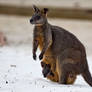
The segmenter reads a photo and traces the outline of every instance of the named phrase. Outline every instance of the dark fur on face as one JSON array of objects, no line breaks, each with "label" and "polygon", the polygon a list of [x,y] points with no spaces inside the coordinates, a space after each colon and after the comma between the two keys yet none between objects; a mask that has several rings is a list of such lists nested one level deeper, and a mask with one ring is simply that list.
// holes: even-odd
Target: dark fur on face
[{"label": "dark fur on face", "polygon": [[43,68],[42,72],[44,77],[46,77],[50,75],[50,76],[54,76],[53,72],[51,70],[51,65],[49,64],[47,64],[43,62],[41,62],[42,70]]},{"label": "dark fur on face", "polygon": [[41,24],[41,25],[45,23],[47,20],[46,16],[48,11],[48,8],[45,8],[41,10],[37,7],[34,5],[33,6],[34,14],[32,16],[30,20],[30,23],[33,24],[37,25]]}]

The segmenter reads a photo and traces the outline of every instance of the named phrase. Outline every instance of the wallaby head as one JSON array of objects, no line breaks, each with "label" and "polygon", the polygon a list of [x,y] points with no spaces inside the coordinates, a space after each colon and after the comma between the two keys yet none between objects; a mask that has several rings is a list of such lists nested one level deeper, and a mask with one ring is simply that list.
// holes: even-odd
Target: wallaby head
[{"label": "wallaby head", "polygon": [[45,8],[41,10],[34,5],[33,4],[34,15],[33,13],[31,20],[30,18],[30,23],[36,25],[42,25],[46,23],[47,19],[46,17],[48,10],[49,9]]},{"label": "wallaby head", "polygon": [[49,64],[47,64],[43,62],[41,62],[42,70],[43,68],[42,72],[44,77],[46,77],[50,75],[50,76],[54,76],[54,75],[51,70],[51,65]]}]

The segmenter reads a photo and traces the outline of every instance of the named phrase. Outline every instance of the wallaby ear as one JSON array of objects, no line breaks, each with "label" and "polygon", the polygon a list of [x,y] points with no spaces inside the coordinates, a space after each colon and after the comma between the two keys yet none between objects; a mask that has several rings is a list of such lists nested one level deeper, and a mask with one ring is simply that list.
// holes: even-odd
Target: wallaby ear
[{"label": "wallaby ear", "polygon": [[49,10],[48,8],[44,8],[42,11],[42,13],[46,15]]},{"label": "wallaby ear", "polygon": [[35,12],[39,12],[40,11],[39,8],[37,8],[34,4],[32,7],[34,11]]},{"label": "wallaby ear", "polygon": [[42,61],[41,64],[42,68],[45,67],[46,64]]}]

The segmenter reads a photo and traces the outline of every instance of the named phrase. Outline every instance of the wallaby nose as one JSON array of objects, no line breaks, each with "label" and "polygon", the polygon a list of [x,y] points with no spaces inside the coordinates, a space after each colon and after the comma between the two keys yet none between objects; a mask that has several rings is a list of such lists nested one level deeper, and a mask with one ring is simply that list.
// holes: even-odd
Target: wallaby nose
[{"label": "wallaby nose", "polygon": [[46,77],[47,77],[47,74],[42,71],[43,76]]},{"label": "wallaby nose", "polygon": [[42,75],[45,77],[46,77],[46,74]]},{"label": "wallaby nose", "polygon": [[30,19],[30,23],[32,24],[33,20],[34,19]]}]

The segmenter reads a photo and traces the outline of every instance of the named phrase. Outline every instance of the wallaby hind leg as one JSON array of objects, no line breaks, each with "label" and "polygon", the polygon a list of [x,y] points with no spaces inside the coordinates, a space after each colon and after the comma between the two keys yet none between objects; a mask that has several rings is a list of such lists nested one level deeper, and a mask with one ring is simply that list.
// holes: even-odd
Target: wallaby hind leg
[{"label": "wallaby hind leg", "polygon": [[[75,71],[76,67],[75,68],[74,60],[71,58],[67,58],[61,61],[57,61],[60,63],[58,63],[59,69],[58,68],[59,72],[58,74],[59,76],[59,83],[62,84],[73,84],[76,79],[76,75]],[[72,77],[69,76],[72,75]]]},{"label": "wallaby hind leg", "polygon": [[76,79],[76,76],[78,75],[73,74],[69,74],[67,78],[67,84],[74,84],[74,83]]},{"label": "wallaby hind leg", "polygon": [[59,79],[59,83],[62,84],[67,84],[67,73],[64,69],[64,65],[59,61],[57,61],[57,71]]},{"label": "wallaby hind leg", "polygon": [[82,74],[83,77],[86,82],[91,86],[92,86],[92,79],[91,75],[89,71],[89,69],[86,69]]},{"label": "wallaby hind leg", "polygon": [[62,70],[62,74],[59,75],[59,84],[67,84],[67,73],[66,72]]}]

